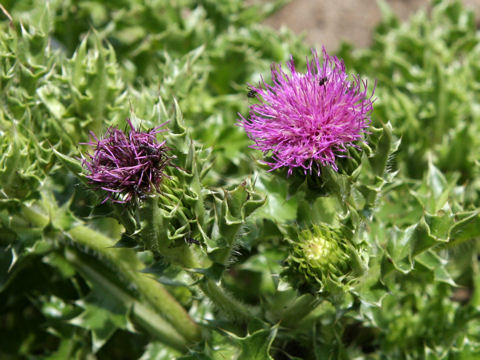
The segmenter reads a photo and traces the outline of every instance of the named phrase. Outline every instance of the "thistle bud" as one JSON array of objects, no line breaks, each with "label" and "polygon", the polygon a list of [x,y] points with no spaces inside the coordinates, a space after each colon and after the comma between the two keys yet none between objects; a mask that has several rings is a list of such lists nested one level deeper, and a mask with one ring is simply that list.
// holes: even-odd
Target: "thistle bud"
[{"label": "thistle bud", "polygon": [[311,285],[317,290],[319,286],[321,291],[330,291],[340,288],[351,271],[351,261],[353,249],[348,244],[345,234],[339,229],[330,228],[326,225],[314,225],[311,230],[302,231],[299,235],[297,241],[292,241],[292,246],[291,253],[288,260],[291,270],[301,277],[301,282]]},{"label": "thistle bud", "polygon": [[127,132],[114,128],[109,128],[103,138],[99,139],[91,132],[92,140],[86,144],[94,149],[93,154],[88,154],[87,159],[83,159],[83,164],[88,172],[87,177],[95,188],[102,190],[106,193],[105,202],[109,200],[119,203],[126,203],[135,199],[142,198],[154,191],[159,191],[160,184],[165,176],[164,170],[170,163],[172,157],[168,155],[165,141],[159,142],[156,138],[156,134],[166,131],[165,129],[160,129],[164,124],[145,132],[135,129],[130,120],[127,120],[131,130]]}]

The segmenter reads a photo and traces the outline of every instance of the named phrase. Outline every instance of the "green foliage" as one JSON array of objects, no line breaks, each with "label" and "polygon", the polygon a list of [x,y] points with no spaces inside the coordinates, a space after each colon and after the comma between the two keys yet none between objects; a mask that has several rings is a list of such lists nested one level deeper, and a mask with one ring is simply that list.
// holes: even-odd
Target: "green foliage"
[{"label": "green foliage", "polygon": [[373,37],[373,44],[368,50],[352,53],[347,45],[339,52],[348,64],[358,71],[376,77],[380,85],[376,94],[378,99],[375,110],[375,119],[379,122],[391,122],[397,134],[402,135],[403,145],[398,152],[398,165],[404,167],[405,174],[415,178],[421,178],[430,155],[442,171],[459,172],[463,181],[470,181],[475,178],[476,171],[475,160],[479,157],[477,141],[480,121],[478,107],[480,99],[478,94],[479,67],[478,62],[480,38],[476,29],[473,13],[464,9],[459,1],[438,1],[430,14],[420,10],[408,23],[401,24],[384,4],[384,21],[378,25]]},{"label": "green foliage", "polygon": [[[385,18],[377,27],[371,48],[358,51],[345,44],[339,52],[349,70],[377,81],[373,123],[365,143],[349,150],[349,156],[338,160],[339,172],[324,168],[320,177],[295,173],[289,177],[281,171],[267,172],[242,129],[235,125],[238,114],[248,112],[247,84],[268,76],[270,63],[286,61],[291,53],[300,60],[308,53],[308,46],[288,31],[276,32],[258,24],[282,2],[248,5],[243,1],[63,1],[51,0],[44,4],[28,1],[3,1],[13,21],[0,21],[0,358],[199,359],[391,359],[476,359],[480,352],[479,324],[480,284],[477,243],[480,237],[479,126],[479,39],[473,16],[459,2],[434,0],[431,13],[420,12],[402,25],[384,2],[380,3]],[[89,186],[81,159],[89,149],[83,145],[92,130],[99,138],[110,125],[124,130],[128,117],[138,129],[146,130],[168,121],[168,132],[160,134],[174,159],[158,194],[150,194],[131,204],[100,203],[104,197]]]}]

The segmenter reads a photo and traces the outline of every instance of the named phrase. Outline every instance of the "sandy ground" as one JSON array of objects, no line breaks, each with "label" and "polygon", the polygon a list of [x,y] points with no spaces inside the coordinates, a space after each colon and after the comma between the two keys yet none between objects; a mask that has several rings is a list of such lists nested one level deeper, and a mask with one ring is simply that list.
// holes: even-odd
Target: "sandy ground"
[{"label": "sandy ground", "polygon": [[[381,14],[376,0],[293,0],[265,22],[269,25],[278,28],[286,26],[295,32],[306,36],[306,40],[314,46],[325,45],[328,50],[335,50],[343,39],[360,47],[365,47],[369,45],[373,28],[380,21]],[[406,19],[418,9],[427,9],[430,0],[387,0],[387,2],[401,19]],[[480,0],[462,0],[464,5],[475,11],[477,24],[480,25]]]}]

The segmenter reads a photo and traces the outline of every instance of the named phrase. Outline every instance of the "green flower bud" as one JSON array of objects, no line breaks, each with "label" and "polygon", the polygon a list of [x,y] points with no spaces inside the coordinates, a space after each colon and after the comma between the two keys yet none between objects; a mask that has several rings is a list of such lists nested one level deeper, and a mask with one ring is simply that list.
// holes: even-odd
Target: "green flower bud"
[{"label": "green flower bud", "polygon": [[303,282],[313,286],[316,289],[322,291],[334,291],[344,287],[344,284],[351,271],[351,265],[354,249],[347,241],[347,236],[342,230],[334,228],[322,224],[320,225],[314,225],[311,230],[302,231],[298,236],[297,241],[291,241],[292,244],[291,253],[288,260],[291,270],[301,277]]}]

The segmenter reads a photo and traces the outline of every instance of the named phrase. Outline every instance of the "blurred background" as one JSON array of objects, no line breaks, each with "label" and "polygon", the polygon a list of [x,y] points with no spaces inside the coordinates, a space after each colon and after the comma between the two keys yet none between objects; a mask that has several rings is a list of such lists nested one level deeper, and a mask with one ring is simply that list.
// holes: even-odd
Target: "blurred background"
[{"label": "blurred background", "polygon": [[[381,13],[376,0],[293,0],[265,22],[276,29],[286,26],[298,34],[303,34],[308,42],[315,45],[324,44],[329,51],[335,51],[343,39],[359,47],[367,47],[371,41],[371,36],[374,26],[380,21]],[[420,9],[428,10],[429,0],[385,0],[392,8],[395,13],[400,19],[405,20],[416,11]],[[477,22],[477,27],[480,27],[480,0],[463,0],[462,4],[475,11]]]}]

